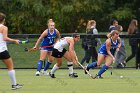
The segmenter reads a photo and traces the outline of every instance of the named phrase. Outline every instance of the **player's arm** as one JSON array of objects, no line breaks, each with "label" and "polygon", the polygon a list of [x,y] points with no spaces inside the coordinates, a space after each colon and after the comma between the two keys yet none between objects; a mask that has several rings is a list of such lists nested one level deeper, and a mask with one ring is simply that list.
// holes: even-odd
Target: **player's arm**
[{"label": "player's arm", "polygon": [[120,48],[122,44],[121,45],[121,41],[120,37],[118,37],[118,41],[119,43],[116,51],[119,51]]},{"label": "player's arm", "polygon": [[60,40],[60,33],[57,29],[56,32],[57,36],[56,41],[56,42]]},{"label": "player's arm", "polygon": [[3,32],[3,35],[4,41],[8,41],[13,42],[17,44],[19,44],[19,40],[15,39],[12,39],[8,37],[8,29],[5,25],[3,28],[2,34]]},{"label": "player's arm", "polygon": [[113,59],[114,61],[115,59],[113,55],[112,55],[110,51],[111,47],[111,43],[110,39],[107,39],[106,42],[106,46],[107,52]]},{"label": "player's arm", "polygon": [[71,56],[72,60],[74,64],[77,64],[78,60],[78,59],[75,52],[74,47],[74,43],[73,39],[69,39],[71,40],[68,40],[69,44],[69,52]]},{"label": "player's arm", "polygon": [[38,39],[34,47],[35,48],[37,48],[39,44],[42,40],[42,39],[49,33],[45,30]]}]

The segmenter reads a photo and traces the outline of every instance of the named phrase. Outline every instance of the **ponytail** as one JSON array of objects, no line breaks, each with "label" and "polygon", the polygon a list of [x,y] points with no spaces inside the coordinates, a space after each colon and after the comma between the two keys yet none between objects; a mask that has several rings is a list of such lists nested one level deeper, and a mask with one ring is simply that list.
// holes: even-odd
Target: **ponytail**
[{"label": "ponytail", "polygon": [[120,33],[116,30],[112,30],[109,34],[107,34],[108,39],[109,38],[113,36],[114,34],[118,33],[118,34]]},{"label": "ponytail", "polygon": [[111,32],[107,34],[107,36],[109,39],[112,35],[111,34]]}]

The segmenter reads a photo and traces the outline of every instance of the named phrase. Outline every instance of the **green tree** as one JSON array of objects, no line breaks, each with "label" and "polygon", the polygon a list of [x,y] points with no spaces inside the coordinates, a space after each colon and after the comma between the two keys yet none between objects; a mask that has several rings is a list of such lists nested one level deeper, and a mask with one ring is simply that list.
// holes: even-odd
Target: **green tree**
[{"label": "green tree", "polygon": [[109,23],[111,19],[117,19],[121,25],[123,25],[127,30],[127,27],[131,19],[134,18],[138,17],[137,11],[139,7],[139,0],[119,0],[121,1],[115,0],[1,0],[0,8],[0,12],[6,13],[7,17],[7,24],[9,27],[10,33],[23,34],[37,34],[42,33],[47,27],[47,20],[50,18],[54,19],[56,23],[56,28],[62,33],[71,33],[75,31],[76,30],[81,33],[81,32],[85,32],[86,24],[88,20],[93,19],[97,21],[97,29],[100,31],[107,31],[108,29]]}]

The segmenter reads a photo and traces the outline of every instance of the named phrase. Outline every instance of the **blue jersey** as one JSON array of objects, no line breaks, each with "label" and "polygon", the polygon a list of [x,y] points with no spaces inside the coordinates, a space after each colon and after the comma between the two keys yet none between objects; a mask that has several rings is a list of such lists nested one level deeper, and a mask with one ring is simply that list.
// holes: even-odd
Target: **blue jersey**
[{"label": "blue jersey", "polygon": [[[55,44],[55,39],[57,36],[56,29],[54,29],[53,34],[52,32],[51,34],[49,29],[46,31],[48,31],[47,35],[44,37],[42,41],[40,46],[41,48],[41,49],[45,50],[52,51],[53,47],[54,42]],[[50,46],[52,47],[49,47]]]},{"label": "blue jersey", "polygon": [[[113,42],[112,38],[110,38],[111,42],[111,46],[110,51],[112,55],[114,55],[117,47],[118,47],[119,42],[117,38],[116,42]],[[98,52],[99,54],[108,55],[106,47],[106,43],[102,44],[104,45],[100,45],[102,46],[100,47]]]}]

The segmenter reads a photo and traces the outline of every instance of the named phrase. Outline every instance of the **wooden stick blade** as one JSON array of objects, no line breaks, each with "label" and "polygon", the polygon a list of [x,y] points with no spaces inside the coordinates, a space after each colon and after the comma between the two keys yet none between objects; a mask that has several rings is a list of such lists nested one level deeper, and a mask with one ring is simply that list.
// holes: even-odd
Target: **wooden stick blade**
[{"label": "wooden stick blade", "polygon": [[87,71],[85,67],[80,63],[78,61],[78,63],[83,69],[84,70],[85,70],[88,75],[93,79],[95,78],[88,72],[90,71]]}]

